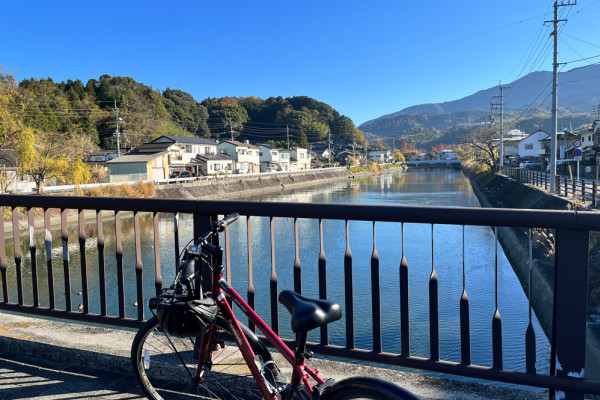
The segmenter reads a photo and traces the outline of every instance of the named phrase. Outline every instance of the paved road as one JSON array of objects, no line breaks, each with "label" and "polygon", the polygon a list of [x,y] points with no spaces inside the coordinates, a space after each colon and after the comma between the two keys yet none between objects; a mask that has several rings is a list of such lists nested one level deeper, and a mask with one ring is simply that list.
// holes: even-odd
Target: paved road
[{"label": "paved road", "polygon": [[27,399],[47,400],[62,399],[144,399],[132,374],[110,372],[86,367],[75,366],[43,359],[8,353],[3,353],[0,357],[0,399],[6,400]]}]

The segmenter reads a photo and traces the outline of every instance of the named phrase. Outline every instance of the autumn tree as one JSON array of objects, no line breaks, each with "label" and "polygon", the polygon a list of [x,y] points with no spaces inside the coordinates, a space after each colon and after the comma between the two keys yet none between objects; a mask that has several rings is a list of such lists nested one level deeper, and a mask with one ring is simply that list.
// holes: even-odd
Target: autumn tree
[{"label": "autumn tree", "polygon": [[392,152],[392,156],[396,161],[398,163],[405,162],[405,158],[403,153],[398,149],[397,149]]},{"label": "autumn tree", "polygon": [[17,152],[20,162],[19,173],[30,175],[35,182],[37,190],[40,194],[47,179],[56,178],[58,183],[81,184],[87,182],[90,177],[89,166],[83,162],[78,150],[78,140],[62,133],[40,133],[36,134],[29,128],[25,128],[20,141],[17,145]]},{"label": "autumn tree", "polygon": [[498,160],[499,154],[498,150],[499,144],[499,136],[497,131],[491,129],[477,128],[463,137],[463,143],[470,148],[472,153],[475,155],[474,160],[482,166],[484,170],[496,172],[498,168]]}]

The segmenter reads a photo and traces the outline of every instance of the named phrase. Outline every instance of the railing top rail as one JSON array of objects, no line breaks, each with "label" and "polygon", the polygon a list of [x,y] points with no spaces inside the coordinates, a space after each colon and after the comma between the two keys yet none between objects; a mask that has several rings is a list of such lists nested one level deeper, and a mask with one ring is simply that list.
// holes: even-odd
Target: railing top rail
[{"label": "railing top rail", "polygon": [[349,205],[309,203],[305,204],[274,202],[267,207],[261,202],[153,199],[57,196],[34,196],[0,195],[0,206],[53,208],[151,212],[171,212],[213,214],[226,214],[232,212],[237,212],[243,215],[303,218],[421,223],[492,226],[529,227],[572,229],[600,230],[600,214],[595,212],[579,211],[505,209],[501,208],[392,206],[382,205]]}]

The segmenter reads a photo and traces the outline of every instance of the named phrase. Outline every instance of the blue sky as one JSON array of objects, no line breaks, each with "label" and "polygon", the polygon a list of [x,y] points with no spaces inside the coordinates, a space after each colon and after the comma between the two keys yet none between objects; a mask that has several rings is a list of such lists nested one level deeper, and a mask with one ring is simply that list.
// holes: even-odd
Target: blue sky
[{"label": "blue sky", "polygon": [[[534,70],[551,70],[551,49],[550,26],[544,26],[544,21],[552,19],[552,0],[459,1],[295,1],[232,1],[222,2],[190,1],[55,1],[13,1],[2,4],[3,21],[0,25],[0,65],[18,79],[50,77],[57,81],[80,79],[84,82],[102,75],[129,76],[156,89],[180,89],[190,93],[199,101],[207,97],[238,96],[260,97],[306,95],[329,104],[357,124],[416,104],[454,100],[498,84],[508,83]],[[600,31],[598,27],[600,0],[579,0],[577,6],[561,8],[561,16],[568,19],[559,36],[559,63],[600,55]],[[568,64],[567,69],[599,62],[600,57]]]}]

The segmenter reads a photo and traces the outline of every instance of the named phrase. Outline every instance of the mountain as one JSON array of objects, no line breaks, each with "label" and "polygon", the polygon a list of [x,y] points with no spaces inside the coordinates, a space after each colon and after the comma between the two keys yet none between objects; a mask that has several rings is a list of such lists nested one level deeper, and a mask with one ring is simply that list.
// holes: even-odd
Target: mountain
[{"label": "mountain", "polygon": [[[447,102],[415,105],[361,124],[359,128],[371,137],[388,137],[394,135],[402,135],[416,129],[438,131],[438,137],[453,141],[452,134],[448,135],[445,131],[451,128],[479,125],[485,121],[485,113],[489,111],[492,97],[500,95],[498,85],[457,100]],[[558,82],[559,86],[558,90],[559,114],[564,117],[574,114],[582,113],[589,114],[597,108],[600,97],[600,64],[573,69],[559,74]],[[547,113],[551,105],[552,73],[547,71],[540,71],[531,73],[509,84],[510,88],[504,90],[504,101],[505,121],[521,116],[523,111],[528,110],[525,116],[537,116],[541,113]],[[435,141],[432,135],[428,135],[428,141]],[[564,120],[568,125],[574,123]],[[412,143],[418,145],[427,143]]]}]

